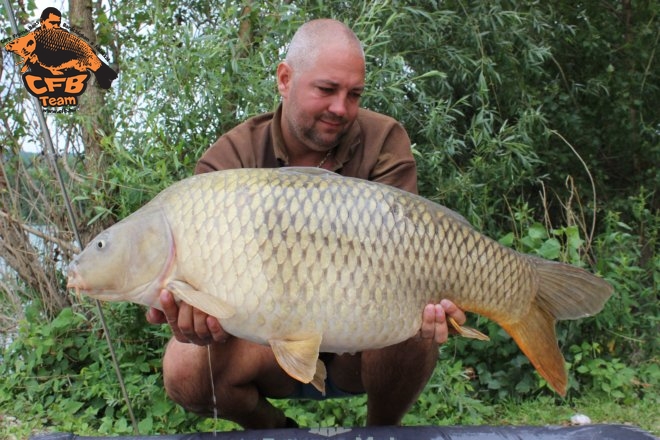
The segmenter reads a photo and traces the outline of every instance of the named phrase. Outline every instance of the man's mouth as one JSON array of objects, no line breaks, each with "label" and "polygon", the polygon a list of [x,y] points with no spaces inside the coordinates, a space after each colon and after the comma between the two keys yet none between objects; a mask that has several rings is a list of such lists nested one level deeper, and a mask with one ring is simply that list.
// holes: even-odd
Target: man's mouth
[{"label": "man's mouth", "polygon": [[321,118],[320,121],[326,125],[331,127],[338,128],[342,127],[345,123],[346,122],[342,119],[337,119]]}]

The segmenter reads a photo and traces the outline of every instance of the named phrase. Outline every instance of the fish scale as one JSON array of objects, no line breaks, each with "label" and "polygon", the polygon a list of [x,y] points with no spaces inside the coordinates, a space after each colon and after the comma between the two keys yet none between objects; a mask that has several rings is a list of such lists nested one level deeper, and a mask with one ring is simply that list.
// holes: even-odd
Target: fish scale
[{"label": "fish scale", "polygon": [[[92,49],[85,41],[71,33],[58,28],[50,29],[40,28],[34,32],[36,42],[44,49],[50,52],[58,54],[59,63],[76,59],[80,61],[81,65],[85,65],[93,71],[97,71],[101,67],[102,63]],[[44,61],[48,63],[50,57],[45,57]]]},{"label": "fish scale", "polygon": [[[286,168],[266,170],[248,169],[222,171],[190,177],[171,186],[138,211],[99,235],[69,266],[69,287],[102,300],[129,300],[157,307],[157,292],[166,287],[175,297],[219,318],[224,329],[235,336],[271,346],[280,365],[292,377],[324,389],[325,368],[318,359],[319,352],[355,352],[392,345],[414,336],[421,326],[423,306],[448,298],[461,308],[491,318],[508,331],[544,378],[560,393],[565,393],[566,374],[554,331],[555,321],[597,314],[612,291],[606,282],[579,268],[514,252],[476,231],[457,213],[423,198],[386,185],[345,177],[319,169]],[[122,283],[99,274],[100,270],[125,274]],[[144,237],[152,241],[136,248],[150,255],[140,255],[130,246]],[[150,280],[139,297],[134,294],[136,284]],[[480,336],[476,329],[458,328],[465,336]],[[140,268],[141,261],[157,262],[160,253],[162,263]],[[161,242],[153,242],[154,233],[163,235]]]},{"label": "fish scale", "polygon": [[51,50],[68,50],[73,52],[77,55],[83,55],[87,53],[79,38],[70,33],[58,28],[50,29],[44,29],[42,28],[35,32],[37,41],[42,44],[47,48]]}]

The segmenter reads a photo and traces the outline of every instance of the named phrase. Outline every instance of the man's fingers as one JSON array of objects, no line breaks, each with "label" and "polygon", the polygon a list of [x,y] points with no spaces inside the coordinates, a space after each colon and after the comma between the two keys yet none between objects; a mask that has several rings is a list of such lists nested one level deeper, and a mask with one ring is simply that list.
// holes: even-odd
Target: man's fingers
[{"label": "man's fingers", "polygon": [[424,307],[423,313],[423,319],[420,337],[427,339],[434,339],[438,320],[444,321],[444,313],[441,309],[440,314],[441,314],[440,319],[436,316],[438,312],[436,310],[437,306],[433,304],[429,304]]},{"label": "man's fingers", "polygon": [[446,319],[451,318],[460,325],[465,324],[466,317],[463,311],[451,301],[444,299],[438,304],[430,304],[426,305],[423,311],[423,319],[421,328],[419,334],[421,338],[430,339],[434,339],[436,343],[441,344],[446,342],[450,333],[455,333],[454,329],[449,327]]},{"label": "man's fingers", "polygon": [[445,343],[448,337],[448,331],[445,310],[440,304],[428,304],[424,309],[422,326],[420,330],[420,337],[426,339],[432,339],[439,344]]},{"label": "man's fingers", "polygon": [[440,303],[446,315],[452,317],[459,325],[463,325],[466,321],[466,316],[464,312],[457,306],[451,301],[444,298]]},{"label": "man's fingers", "polygon": [[434,307],[435,317],[434,336],[433,336],[436,343],[441,344],[445,343],[448,338],[449,332],[448,328],[446,311],[441,304],[436,304]]},{"label": "man's fingers", "polygon": [[178,319],[179,309],[173,296],[169,291],[165,290],[161,290],[159,297],[160,303],[167,321],[171,326],[173,322],[176,324]]},{"label": "man's fingers", "polygon": [[164,314],[161,310],[151,307],[147,310],[146,317],[147,321],[151,324],[164,324],[168,322]]},{"label": "man's fingers", "polygon": [[206,324],[209,330],[213,340],[216,342],[226,342],[229,336],[224,330],[221,325],[218,319],[214,317],[209,315],[206,319]]},{"label": "man's fingers", "polygon": [[177,306],[171,293],[164,290],[161,296],[161,301],[167,321],[171,328],[174,336],[179,342],[188,343],[194,343],[199,345],[203,345],[196,333],[195,322],[195,317],[196,309],[186,303],[182,302]]},{"label": "man's fingers", "polygon": [[200,345],[208,345],[212,340],[212,336],[209,329],[207,325],[207,319],[209,315],[199,309],[193,308],[192,318],[193,320],[194,331],[190,338],[191,342]]},{"label": "man's fingers", "polygon": [[163,289],[160,293],[159,298],[161,305],[162,311],[152,308],[147,313],[147,318],[150,323],[167,323],[171,328],[173,334],[176,340],[183,343],[192,343],[203,346],[215,341],[220,342],[226,341],[229,336],[224,330],[217,319],[195,308],[184,302],[177,304],[173,295],[167,290]]}]

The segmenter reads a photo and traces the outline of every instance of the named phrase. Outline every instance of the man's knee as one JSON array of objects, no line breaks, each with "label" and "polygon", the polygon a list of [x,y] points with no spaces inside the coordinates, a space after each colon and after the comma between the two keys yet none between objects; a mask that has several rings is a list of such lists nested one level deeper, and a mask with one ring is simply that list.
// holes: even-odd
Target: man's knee
[{"label": "man's knee", "polygon": [[362,379],[366,390],[378,389],[384,386],[386,391],[390,386],[405,387],[411,384],[424,386],[434,370],[438,357],[438,346],[432,339],[422,339],[412,338],[398,344],[380,349],[362,352]]},{"label": "man's knee", "polygon": [[437,343],[430,339],[411,338],[398,344],[372,351],[372,357],[385,360],[392,362],[396,365],[409,365],[413,367],[417,367],[424,365],[432,364],[437,361],[439,352]]},{"label": "man's knee", "polygon": [[204,415],[211,413],[212,391],[209,377],[208,366],[204,369],[204,353],[206,348],[188,344],[183,344],[173,340],[167,346],[163,360],[163,375],[164,385],[167,395],[175,402],[190,411]]}]

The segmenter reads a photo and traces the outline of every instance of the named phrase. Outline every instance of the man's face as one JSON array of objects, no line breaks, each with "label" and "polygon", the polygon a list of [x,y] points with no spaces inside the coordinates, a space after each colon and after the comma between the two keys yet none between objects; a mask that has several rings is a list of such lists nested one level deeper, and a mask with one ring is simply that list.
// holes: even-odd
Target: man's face
[{"label": "man's face", "polygon": [[340,46],[334,47],[328,45],[315,60],[296,70],[284,62],[278,68],[278,86],[283,99],[283,133],[294,137],[295,141],[314,151],[327,151],[336,146],[341,138],[350,128],[357,116],[360,98],[364,89],[365,69],[364,62],[360,54]]},{"label": "man's face", "polygon": [[61,17],[51,13],[47,19],[41,21],[41,24],[42,28],[47,29],[60,28],[61,21]]}]

